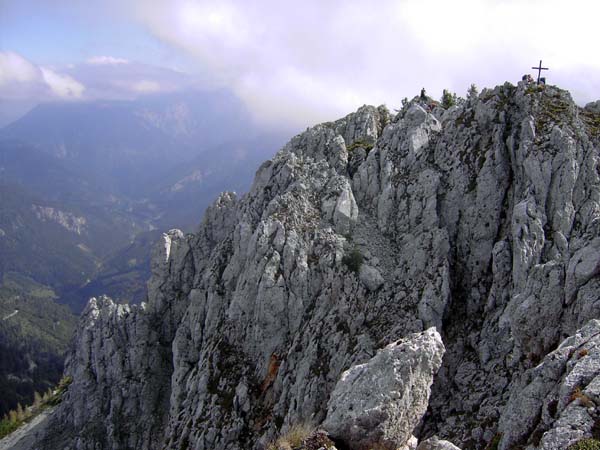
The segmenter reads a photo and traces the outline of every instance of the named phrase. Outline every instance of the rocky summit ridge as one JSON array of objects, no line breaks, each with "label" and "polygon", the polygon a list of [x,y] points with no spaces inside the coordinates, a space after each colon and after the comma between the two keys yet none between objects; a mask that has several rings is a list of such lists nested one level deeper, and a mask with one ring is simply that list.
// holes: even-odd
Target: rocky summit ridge
[{"label": "rocky summit ridge", "polygon": [[385,108],[366,106],[338,121],[318,125],[293,138],[275,157],[260,166],[248,195],[223,194],[209,207],[197,232],[187,235],[173,229],[155,249],[147,302],[139,306],[118,305],[106,297],[92,299],[81,317],[65,369],[72,383],[34,449],[208,449],[229,450],[266,448],[277,436],[300,424],[325,429],[339,449],[400,448],[434,448],[564,449],[582,439],[598,437],[600,426],[600,229],[600,109],[596,103],[579,109],[565,90],[523,82],[495,87],[448,109],[416,97],[394,115]]}]

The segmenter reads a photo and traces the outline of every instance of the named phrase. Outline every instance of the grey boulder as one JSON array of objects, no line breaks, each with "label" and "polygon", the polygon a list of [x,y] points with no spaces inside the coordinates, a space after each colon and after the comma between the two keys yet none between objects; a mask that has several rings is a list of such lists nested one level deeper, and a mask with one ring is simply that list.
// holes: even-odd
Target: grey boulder
[{"label": "grey boulder", "polygon": [[423,441],[418,445],[416,450],[462,450],[450,442],[446,440],[442,440],[437,437],[438,436],[434,436],[424,441]]},{"label": "grey boulder", "polygon": [[388,449],[395,449],[403,445],[410,439],[413,430],[427,409],[431,386],[434,376],[440,367],[445,349],[439,334],[433,327],[423,332],[410,335],[405,339],[390,344],[381,350],[367,363],[353,366],[342,374],[329,400],[327,417],[323,426],[334,438],[343,442],[351,449],[360,449],[372,446]]}]

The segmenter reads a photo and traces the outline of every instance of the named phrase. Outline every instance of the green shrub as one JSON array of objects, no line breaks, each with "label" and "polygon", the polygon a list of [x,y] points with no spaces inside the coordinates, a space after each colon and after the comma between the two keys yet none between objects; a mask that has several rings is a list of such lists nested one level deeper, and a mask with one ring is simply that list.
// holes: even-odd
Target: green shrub
[{"label": "green shrub", "polygon": [[442,94],[441,103],[443,108],[447,109],[456,104],[457,102],[457,95],[454,93],[450,93],[448,90],[444,89]]},{"label": "green shrub", "polygon": [[17,421],[13,421],[7,418],[5,418],[0,421],[0,439],[8,435],[14,431],[19,427],[21,423]]},{"label": "green shrub", "polygon": [[348,268],[354,272],[358,272],[359,271],[363,261],[363,256],[357,248],[355,248],[348,254],[343,257],[342,261]]},{"label": "green shrub", "polygon": [[360,147],[364,148],[367,153],[368,154],[370,150],[374,147],[373,143],[362,140],[359,139],[347,146],[347,151],[350,152]]},{"label": "green shrub", "polygon": [[63,376],[59,382],[57,386],[56,390],[51,397],[47,400],[47,405],[52,406],[56,406],[62,401],[62,397],[65,392],[73,381],[70,376]]},{"label": "green shrub", "polygon": [[568,450],[600,450],[600,440],[589,438],[585,438],[587,439],[582,439],[568,447]]}]

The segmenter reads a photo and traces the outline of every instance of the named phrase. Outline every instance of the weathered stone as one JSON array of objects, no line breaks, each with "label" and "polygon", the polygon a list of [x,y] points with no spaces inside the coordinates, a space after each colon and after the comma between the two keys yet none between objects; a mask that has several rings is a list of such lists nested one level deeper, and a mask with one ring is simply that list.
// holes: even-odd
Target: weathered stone
[{"label": "weathered stone", "polygon": [[556,350],[546,356],[540,365],[524,373],[513,391],[507,406],[500,419],[499,430],[501,434],[499,449],[506,450],[525,443],[532,445],[536,448],[547,450],[565,449],[580,439],[592,436],[592,430],[598,418],[596,409],[600,401],[600,320],[592,320],[572,336],[564,340]]},{"label": "weathered stone", "polygon": [[424,441],[420,442],[416,449],[417,450],[462,450],[450,442],[445,440],[438,439],[436,435],[433,437],[428,439]]},{"label": "weathered stone", "polygon": [[407,443],[415,427],[427,408],[431,383],[441,364],[444,348],[441,338],[435,329],[432,328],[419,334],[413,334],[402,340],[388,345],[366,363],[354,366],[344,372],[331,395],[327,410],[327,417],[323,426],[334,438],[342,441],[350,449],[378,448],[395,449]]},{"label": "weathered stone", "polygon": [[375,291],[385,282],[380,272],[375,268],[367,264],[362,264],[359,271],[359,275],[360,279],[370,291]]},{"label": "weathered stone", "polygon": [[411,436],[407,442],[402,446],[398,449],[401,450],[416,450],[418,444],[418,440],[415,436]]}]

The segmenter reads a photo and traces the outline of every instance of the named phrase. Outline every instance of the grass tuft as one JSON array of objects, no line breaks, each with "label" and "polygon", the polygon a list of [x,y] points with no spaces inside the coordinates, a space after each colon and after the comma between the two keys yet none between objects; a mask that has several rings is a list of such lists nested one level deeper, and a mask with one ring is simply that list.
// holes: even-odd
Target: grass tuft
[{"label": "grass tuft", "polygon": [[308,438],[314,432],[314,427],[305,423],[301,423],[293,426],[284,434],[271,443],[267,445],[266,450],[291,450],[301,446],[304,440]]}]

